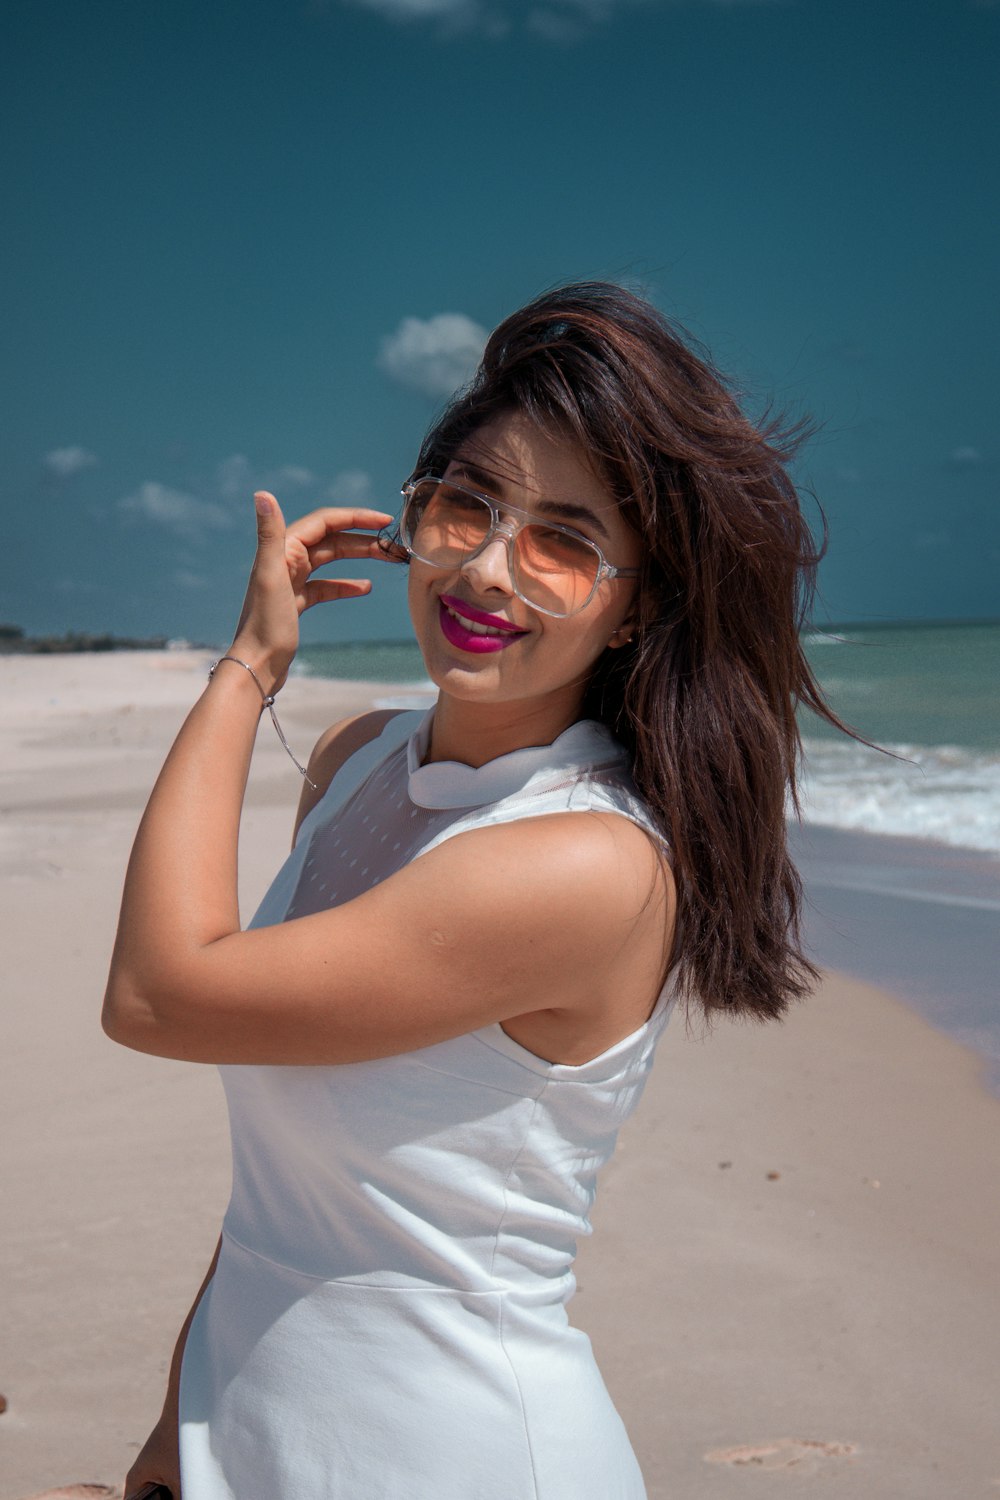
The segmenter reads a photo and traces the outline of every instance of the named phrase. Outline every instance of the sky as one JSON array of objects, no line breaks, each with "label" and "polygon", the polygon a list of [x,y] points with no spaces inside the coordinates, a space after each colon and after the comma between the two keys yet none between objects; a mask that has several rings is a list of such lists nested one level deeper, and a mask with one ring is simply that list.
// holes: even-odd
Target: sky
[{"label": "sky", "polygon": [[[821,572],[820,622],[1000,616],[997,398],[1000,382],[997,320],[1000,4],[993,0],[94,0],[24,0],[6,8],[0,42],[0,127],[5,205],[0,284],[0,492],[9,539],[0,554],[0,618],[38,634],[75,630],[227,642],[253,550],[252,490],[271,487],[290,516],[319,504],[362,501],[393,511],[427,424],[471,370],[489,328],[540,291],[571,279],[617,279],[639,290],[706,347],[759,413],[769,401],[818,428],[795,470],[803,491],[823,505],[831,540]],[[381,568],[372,597],[312,612],[304,633],[310,641],[406,636],[403,570]]]}]

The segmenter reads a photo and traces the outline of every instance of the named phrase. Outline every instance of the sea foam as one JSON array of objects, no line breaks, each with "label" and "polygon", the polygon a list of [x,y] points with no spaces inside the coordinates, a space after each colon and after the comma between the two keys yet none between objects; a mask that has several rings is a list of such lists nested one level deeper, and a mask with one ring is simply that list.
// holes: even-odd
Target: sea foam
[{"label": "sea foam", "polygon": [[896,743],[885,746],[889,755],[852,741],[805,738],[800,794],[805,822],[878,833],[924,838],[1000,855],[1000,754],[952,746],[921,746]]}]

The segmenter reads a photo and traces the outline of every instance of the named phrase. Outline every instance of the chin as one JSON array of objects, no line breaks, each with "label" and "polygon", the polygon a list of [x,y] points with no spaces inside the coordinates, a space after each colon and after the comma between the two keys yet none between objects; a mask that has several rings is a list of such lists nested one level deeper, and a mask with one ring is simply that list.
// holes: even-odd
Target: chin
[{"label": "chin", "polygon": [[[503,690],[504,683],[511,678],[510,665],[503,660],[508,652],[484,653],[464,653],[444,640],[435,621],[427,631],[416,630],[417,638],[428,676],[440,688],[458,695],[490,693]],[[514,676],[523,678],[523,672],[515,671]]]},{"label": "chin", "polygon": [[473,660],[467,664],[463,662],[429,662],[425,656],[428,675],[438,689],[457,698],[485,701],[501,701],[506,698],[524,696],[507,683],[488,659],[484,662]]}]

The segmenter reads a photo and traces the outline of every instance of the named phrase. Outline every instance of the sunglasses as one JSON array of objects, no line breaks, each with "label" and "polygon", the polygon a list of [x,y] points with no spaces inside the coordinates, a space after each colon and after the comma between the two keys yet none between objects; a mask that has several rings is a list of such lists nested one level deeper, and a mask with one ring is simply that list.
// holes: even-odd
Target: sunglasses
[{"label": "sunglasses", "polygon": [[403,489],[404,505],[399,525],[399,539],[412,558],[435,567],[459,567],[481,553],[498,536],[504,537],[511,580],[515,595],[536,611],[558,618],[568,617],[588,606],[602,579],[639,576],[639,568],[618,568],[607,561],[598,545],[571,527],[540,521],[529,513],[457,484],[429,475],[407,484]]}]

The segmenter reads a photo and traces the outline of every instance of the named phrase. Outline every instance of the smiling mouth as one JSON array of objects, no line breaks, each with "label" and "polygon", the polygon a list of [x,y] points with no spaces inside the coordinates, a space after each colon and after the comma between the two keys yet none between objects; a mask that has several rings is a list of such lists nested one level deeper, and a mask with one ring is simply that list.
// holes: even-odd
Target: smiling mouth
[{"label": "smiling mouth", "polygon": [[439,597],[440,622],[443,633],[450,643],[470,652],[499,651],[512,644],[528,632],[496,616],[487,614],[451,596],[444,595]]},{"label": "smiling mouth", "polygon": [[451,596],[442,595],[440,601],[449,615],[474,634],[493,635],[519,635],[527,632],[498,616],[487,614]]}]

